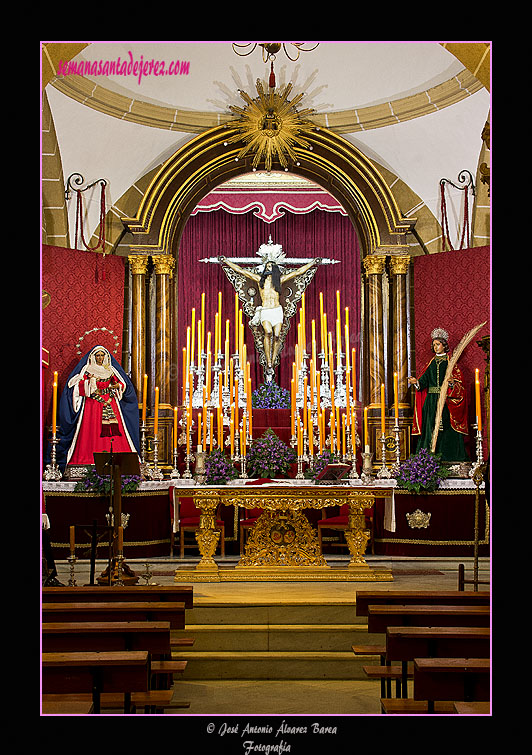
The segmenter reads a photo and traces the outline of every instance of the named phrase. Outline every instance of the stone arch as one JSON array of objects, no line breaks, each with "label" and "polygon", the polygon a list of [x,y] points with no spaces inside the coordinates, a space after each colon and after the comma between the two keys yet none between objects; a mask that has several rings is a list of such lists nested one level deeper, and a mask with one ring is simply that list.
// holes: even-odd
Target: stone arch
[{"label": "stone arch", "polygon": [[[238,152],[242,145],[239,141],[229,147],[226,142],[238,132],[228,125],[211,129],[190,141],[168,159],[153,178],[145,192],[135,216],[122,219],[129,234],[128,241],[132,253],[156,255],[167,254],[176,255],[180,238],[189,215],[200,200],[217,186],[232,177],[251,171],[251,158],[237,159]],[[415,224],[415,218],[404,218],[387,183],[371,161],[359,150],[340,136],[326,129],[317,128],[308,138],[312,149],[296,147],[297,164],[292,166],[292,171],[319,184],[337,198],[346,210],[359,235],[364,254],[391,254],[406,250],[407,237]],[[282,169],[279,164],[272,169]]]}]

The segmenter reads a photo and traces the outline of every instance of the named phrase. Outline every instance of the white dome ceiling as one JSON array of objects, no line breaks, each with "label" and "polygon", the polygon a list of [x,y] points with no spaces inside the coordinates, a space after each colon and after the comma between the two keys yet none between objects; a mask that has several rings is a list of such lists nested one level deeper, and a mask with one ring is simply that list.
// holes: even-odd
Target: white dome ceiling
[{"label": "white dome ceiling", "polygon": [[[298,108],[311,107],[324,119],[346,118],[341,135],[408,185],[434,214],[438,215],[439,181],[443,176],[455,181],[459,172],[467,169],[475,177],[482,145],[481,132],[489,117],[490,93],[471,76],[478,86],[464,92],[460,76],[465,66],[438,42],[320,42],[318,48],[304,53],[293,63],[282,50],[276,56],[274,67],[278,87],[291,81],[293,94],[306,93]],[[259,78],[267,82],[270,66],[264,63],[260,47],[244,58],[235,53],[232,42],[169,42],[149,43],[127,42],[88,44],[73,60],[105,65],[109,60],[125,62],[124,75],[97,76],[87,72],[83,77],[126,101],[210,116],[221,120],[230,114],[229,105],[243,105],[238,89],[256,96],[255,82]],[[137,181],[196,134],[127,120],[127,116],[98,110],[87,100],[75,99],[56,87],[53,79],[46,88],[58,140],[64,178],[77,171],[87,182],[104,177],[108,183],[108,202],[114,202]],[[424,93],[421,102],[430,102],[432,91],[444,91],[448,81],[461,95],[404,120],[394,115],[401,111],[393,103]],[[171,62],[180,61],[181,75],[133,75],[133,63],[161,61],[167,69]],[[394,117],[382,127],[366,126],[360,109],[387,105]],[[97,201],[89,209],[89,224],[91,232],[98,224]],[[286,42],[289,55],[294,56],[296,49]]]}]

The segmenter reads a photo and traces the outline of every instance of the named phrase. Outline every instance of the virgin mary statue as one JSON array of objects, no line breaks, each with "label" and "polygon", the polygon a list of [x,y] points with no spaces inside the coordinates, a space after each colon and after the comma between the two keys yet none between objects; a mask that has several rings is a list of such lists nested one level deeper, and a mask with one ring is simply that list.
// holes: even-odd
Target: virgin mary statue
[{"label": "virgin mary statue", "polygon": [[131,381],[121,366],[105,347],[96,346],[83,357],[68,378],[59,403],[59,440],[57,458],[59,469],[92,466],[94,462],[93,452],[140,452],[138,397]]}]

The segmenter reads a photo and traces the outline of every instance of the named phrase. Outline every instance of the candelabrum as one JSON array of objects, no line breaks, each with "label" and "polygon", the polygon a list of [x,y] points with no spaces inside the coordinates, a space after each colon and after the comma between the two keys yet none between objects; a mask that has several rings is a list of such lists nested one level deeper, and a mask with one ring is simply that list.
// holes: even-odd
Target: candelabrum
[{"label": "candelabrum", "polygon": [[113,586],[124,586],[123,578],[124,565],[123,567],[124,561],[124,556],[122,551],[118,551],[116,559],[116,580],[113,584]]},{"label": "candelabrum", "polygon": [[386,439],[384,431],[381,436],[381,455],[382,459],[381,464],[381,468],[377,474],[377,478],[382,479],[387,479],[391,477],[390,471],[386,465]]},{"label": "candelabrum", "polygon": [[[372,461],[373,453],[368,450],[365,450],[362,454],[363,464],[361,477],[364,482],[369,482],[373,478],[373,474]],[[365,449],[369,449],[368,445]]]},{"label": "candelabrum", "polygon": [[204,484],[206,477],[206,469],[205,464],[206,454],[198,445],[198,449],[196,453],[196,458],[195,471],[194,475],[195,479],[198,484]]},{"label": "candelabrum", "polygon": [[148,467],[146,471],[146,475],[149,479],[154,480],[162,480],[164,477],[162,470],[158,467],[158,447],[159,441],[157,437],[153,437],[153,466]]},{"label": "candelabrum", "polygon": [[51,442],[51,463],[47,465],[43,476],[45,481],[58,481],[62,479],[61,473],[57,464],[57,448],[58,440],[56,432],[53,432]]},{"label": "candelabrum", "polygon": [[172,479],[176,479],[180,478],[180,475],[177,466],[177,447],[174,446],[173,453],[173,468],[170,473],[170,478]]},{"label": "candelabrum", "polygon": [[247,472],[247,459],[246,454],[242,454],[240,458],[240,477],[241,479],[245,479],[248,477]]},{"label": "candelabrum", "polygon": [[77,586],[75,578],[75,566],[77,559],[73,551],[67,559],[68,560],[70,569],[70,575],[68,583],[69,586]]},{"label": "candelabrum", "polygon": [[153,575],[151,568],[149,563],[145,563],[145,573],[140,575],[142,579],[144,579],[146,587],[147,586],[157,585],[157,583],[153,582],[151,582],[151,578]]},{"label": "candelabrum", "polygon": [[303,466],[304,460],[302,455],[298,455],[297,462],[297,470],[296,479],[304,479]]}]

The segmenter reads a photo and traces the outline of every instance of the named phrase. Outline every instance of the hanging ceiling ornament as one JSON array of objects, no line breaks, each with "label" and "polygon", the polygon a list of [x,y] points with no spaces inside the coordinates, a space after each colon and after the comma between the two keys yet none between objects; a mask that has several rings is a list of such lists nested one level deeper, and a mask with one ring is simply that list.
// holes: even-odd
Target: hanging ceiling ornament
[{"label": "hanging ceiling ornament", "polygon": [[254,172],[263,160],[265,170],[269,173],[272,169],[273,160],[277,158],[284,169],[288,170],[289,161],[299,165],[294,147],[298,147],[312,150],[312,146],[303,136],[319,129],[312,122],[307,120],[307,116],[314,114],[314,110],[309,108],[298,111],[297,106],[303,97],[304,93],[295,96],[293,100],[288,99],[292,89],[291,83],[279,91],[272,86],[266,94],[261,79],[257,79],[256,86],[258,95],[255,99],[240,89],[239,93],[246,103],[245,107],[230,106],[230,110],[239,116],[238,120],[229,123],[227,127],[239,129],[237,134],[223,144],[227,145],[239,141],[244,141],[245,145],[238,153],[236,160],[241,159],[249,153],[254,153],[252,164]]}]

